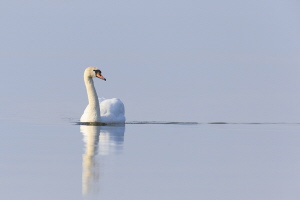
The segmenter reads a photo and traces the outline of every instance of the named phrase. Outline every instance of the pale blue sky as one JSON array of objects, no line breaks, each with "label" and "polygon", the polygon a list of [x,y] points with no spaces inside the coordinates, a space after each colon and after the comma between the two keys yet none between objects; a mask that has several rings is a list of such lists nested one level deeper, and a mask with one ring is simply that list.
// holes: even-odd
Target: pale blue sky
[{"label": "pale blue sky", "polygon": [[186,121],[208,122],[215,121],[238,122],[299,122],[300,110],[299,80],[300,25],[299,2],[292,0],[281,1],[265,0],[243,1],[235,0],[223,1],[219,0],[207,1],[139,1],[135,0],[121,1],[10,1],[2,0],[0,4],[1,41],[0,54],[1,73],[0,86],[1,92],[0,119],[57,120],[64,118],[79,119],[87,103],[87,99],[82,76],[84,69],[89,66],[96,66],[101,69],[107,81],[95,80],[99,97],[119,97],[125,104],[127,120]]}]

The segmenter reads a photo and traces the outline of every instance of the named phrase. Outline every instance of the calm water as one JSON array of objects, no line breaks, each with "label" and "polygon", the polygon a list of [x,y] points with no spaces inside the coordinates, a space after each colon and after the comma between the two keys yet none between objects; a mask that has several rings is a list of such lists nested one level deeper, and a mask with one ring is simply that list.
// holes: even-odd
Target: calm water
[{"label": "calm water", "polygon": [[0,143],[1,161],[0,167],[1,173],[1,199],[49,200],[65,199],[142,200],[170,199],[174,200],[191,199],[225,199],[232,200],[299,199],[300,167],[300,125],[294,124],[147,124],[128,124],[119,127],[101,126],[82,126],[69,123],[28,123],[0,120],[2,131]]}]

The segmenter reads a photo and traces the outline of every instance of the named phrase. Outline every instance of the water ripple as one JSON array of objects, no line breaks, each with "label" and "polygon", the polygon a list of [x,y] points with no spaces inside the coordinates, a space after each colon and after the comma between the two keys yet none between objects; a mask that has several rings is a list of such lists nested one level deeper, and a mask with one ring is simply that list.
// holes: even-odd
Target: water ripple
[{"label": "water ripple", "polygon": [[300,123],[295,123],[275,122],[202,122],[204,123],[198,122],[184,122],[164,121],[128,121],[124,123],[126,124],[110,124],[98,122],[74,122],[75,125],[83,125],[102,126],[123,126],[127,124],[154,124],[152,125],[158,124],[169,125],[167,124],[186,125],[197,125],[201,124],[220,125],[300,125]]}]

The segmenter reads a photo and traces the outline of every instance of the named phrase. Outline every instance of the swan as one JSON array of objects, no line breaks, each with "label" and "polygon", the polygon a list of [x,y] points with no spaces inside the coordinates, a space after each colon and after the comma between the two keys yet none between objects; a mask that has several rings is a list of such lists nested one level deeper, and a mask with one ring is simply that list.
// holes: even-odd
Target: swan
[{"label": "swan", "polygon": [[98,97],[94,85],[93,78],[96,77],[106,81],[106,78],[101,74],[101,70],[95,67],[87,67],[84,72],[84,80],[87,92],[88,100],[88,104],[83,114],[80,119],[80,122],[91,123],[95,122],[102,123],[125,123],[125,110],[123,102],[117,98],[108,99],[102,98],[98,99]]}]

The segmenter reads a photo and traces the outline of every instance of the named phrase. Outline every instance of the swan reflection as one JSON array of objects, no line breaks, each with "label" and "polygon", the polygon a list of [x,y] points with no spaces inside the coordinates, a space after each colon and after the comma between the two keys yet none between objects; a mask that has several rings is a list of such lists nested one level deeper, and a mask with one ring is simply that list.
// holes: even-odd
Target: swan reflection
[{"label": "swan reflection", "polygon": [[82,178],[82,191],[83,195],[94,194],[98,193],[99,187],[99,178],[100,168],[99,157],[96,155],[102,156],[120,153],[122,151],[124,139],[125,126],[94,126],[80,125],[80,131],[83,135],[83,140],[85,144],[85,152],[83,155],[83,162],[82,167],[83,165]]}]

